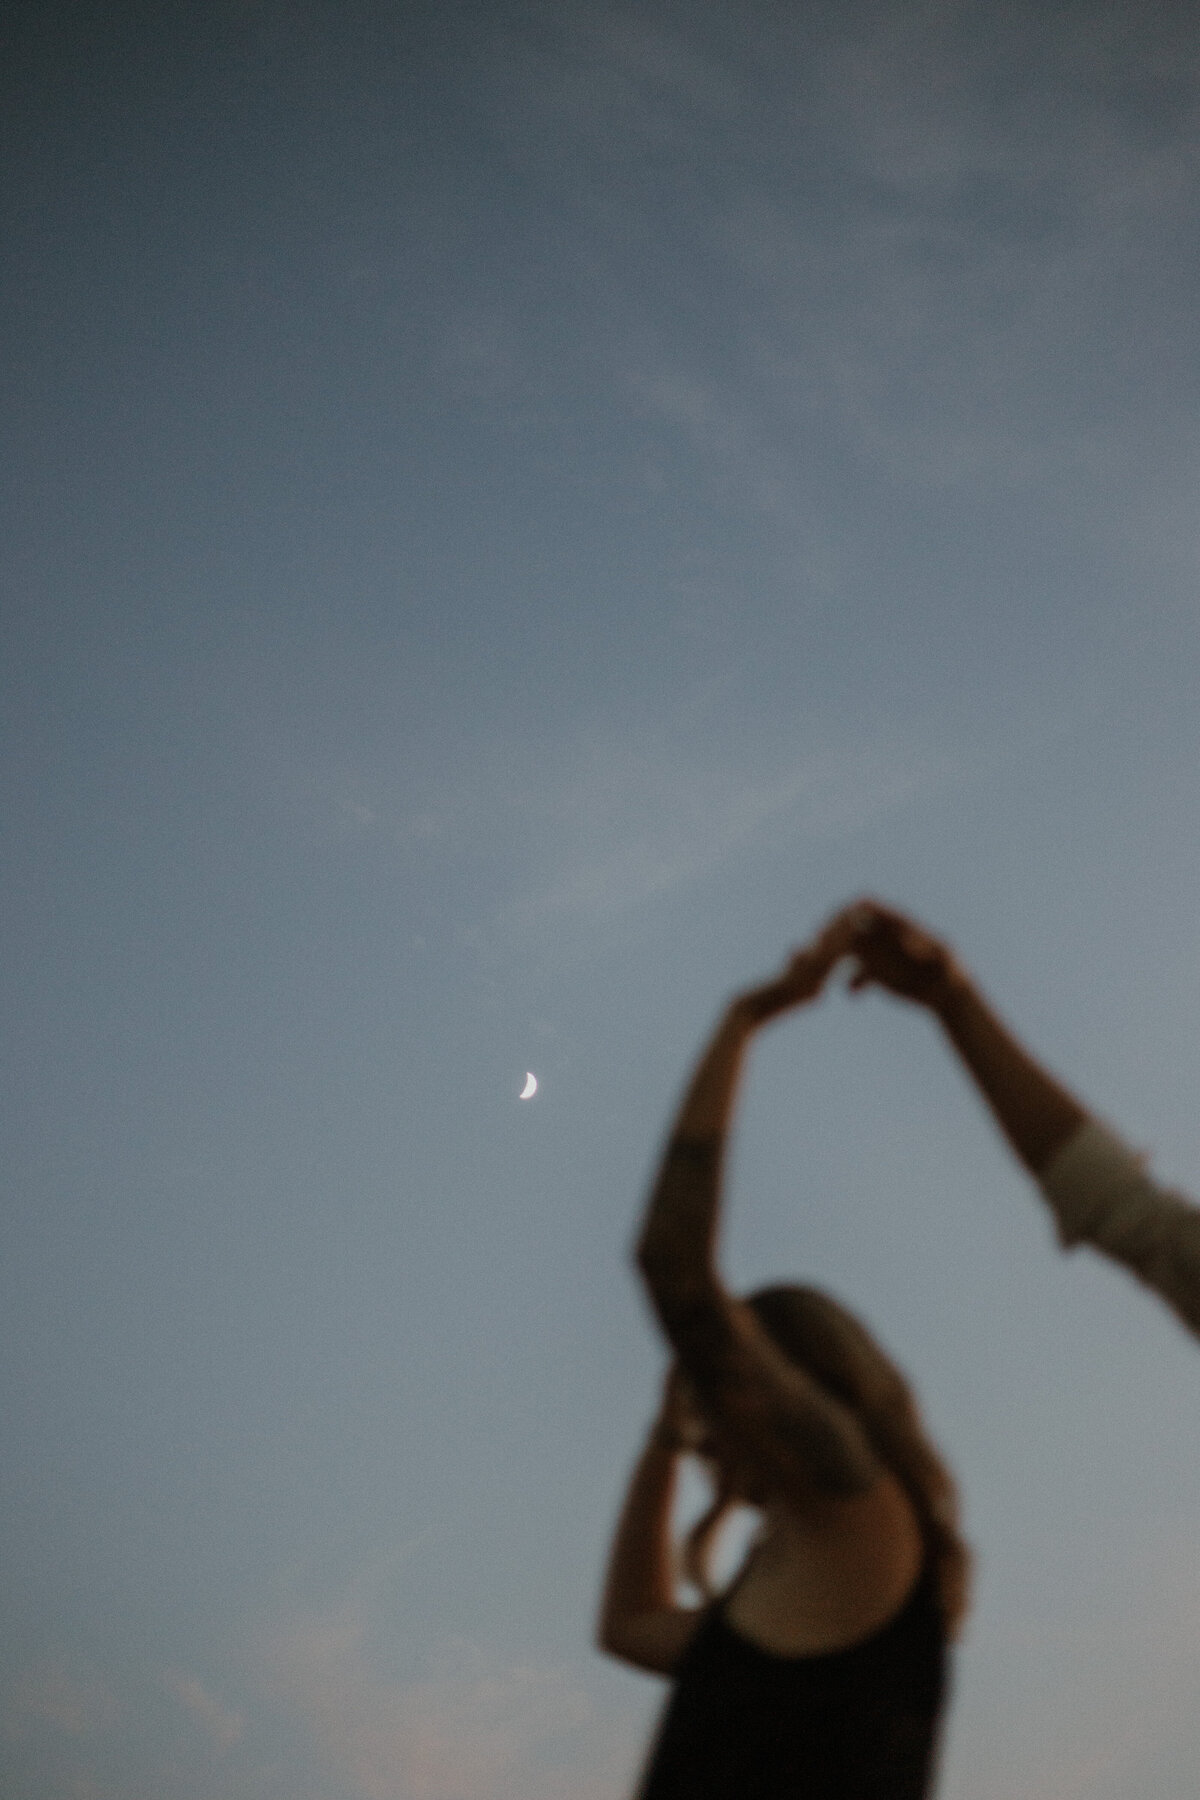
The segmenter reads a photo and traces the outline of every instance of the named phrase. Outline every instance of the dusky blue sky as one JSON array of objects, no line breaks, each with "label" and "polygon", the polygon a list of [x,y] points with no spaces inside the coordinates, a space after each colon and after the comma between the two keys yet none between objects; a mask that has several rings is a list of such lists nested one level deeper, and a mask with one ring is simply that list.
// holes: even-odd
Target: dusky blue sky
[{"label": "dusky blue sky", "polygon": [[[1177,1180],[1200,1192],[1197,493],[1200,446],[1200,27],[1184,4],[523,3],[230,0],[17,6],[4,73],[6,1059],[0,1473],[0,1776],[11,1800],[622,1800],[660,1696],[590,1650],[594,1595],[621,1482],[652,1406],[662,1359],[626,1262],[632,1226],[669,1107],[716,1006],[856,891],[879,891],[947,931],[1030,1041]],[[946,1738],[943,1800],[1186,1800],[1200,1768],[1200,1352],[1153,1302],[1089,1257],[1058,1257],[1037,1202],[926,1022],[884,1001],[835,995],[761,1044],[739,1128],[725,1256],[732,1281],[808,1275],[855,1303],[912,1374],[961,1484],[980,1580]]]}]

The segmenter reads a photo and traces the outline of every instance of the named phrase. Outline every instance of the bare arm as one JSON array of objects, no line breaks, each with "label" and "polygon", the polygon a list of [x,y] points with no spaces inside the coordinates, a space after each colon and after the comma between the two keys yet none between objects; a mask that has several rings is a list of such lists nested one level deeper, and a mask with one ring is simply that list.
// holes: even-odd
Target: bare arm
[{"label": "bare arm", "polygon": [[1077,1099],[1042,1067],[999,1017],[948,947],[906,917],[872,901],[859,901],[841,917],[857,919],[853,948],[859,967],[850,985],[856,990],[875,983],[928,1009],[938,1020],[1019,1158],[1034,1175],[1040,1174],[1090,1116]]},{"label": "bare arm", "polygon": [[597,1631],[598,1645],[608,1653],[652,1673],[672,1674],[696,1627],[699,1613],[676,1603],[671,1517],[676,1485],[678,1456],[683,1446],[675,1421],[678,1413],[678,1378],[673,1375],[668,1382],[662,1409],[634,1466],[610,1554]]},{"label": "bare arm", "polygon": [[1188,1197],[1162,1187],[1146,1170],[1145,1159],[1133,1152],[1042,1067],[1004,1025],[958,963],[951,950],[913,922],[873,901],[862,901],[841,916],[859,919],[853,950],[859,965],[852,987],[875,983],[928,1008],[938,1019],[1021,1160],[1035,1176],[1054,1213],[1064,1247],[1086,1242],[1122,1265],[1161,1296],[1195,1335],[1200,1336],[1200,1209]]},{"label": "bare arm", "polygon": [[809,948],[796,954],[780,979],[735,999],[721,1017],[687,1088],[660,1166],[637,1247],[637,1258],[658,1318],[706,1412],[733,1446],[784,1491],[807,1495],[814,1491],[850,1493],[870,1487],[880,1471],[860,1425],[850,1412],[774,1347],[749,1309],[729,1296],[717,1271],[716,1252],[725,1143],[748,1043],[762,1024],[784,1010],[812,999],[850,943],[851,926],[838,920]]}]

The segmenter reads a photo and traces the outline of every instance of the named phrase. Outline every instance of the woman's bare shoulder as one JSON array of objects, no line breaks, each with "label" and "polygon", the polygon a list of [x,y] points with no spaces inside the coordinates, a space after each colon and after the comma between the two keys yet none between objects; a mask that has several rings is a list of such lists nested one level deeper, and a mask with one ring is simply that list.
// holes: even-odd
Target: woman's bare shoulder
[{"label": "woman's bare shoulder", "polygon": [[841,1498],[822,1496],[810,1506],[785,1505],[775,1509],[724,1603],[725,1616],[734,1629],[762,1648],[779,1655],[821,1654],[848,1646],[880,1629],[903,1605],[919,1577],[925,1560],[925,1548],[915,1510],[897,1479],[887,1471],[865,1492]]}]

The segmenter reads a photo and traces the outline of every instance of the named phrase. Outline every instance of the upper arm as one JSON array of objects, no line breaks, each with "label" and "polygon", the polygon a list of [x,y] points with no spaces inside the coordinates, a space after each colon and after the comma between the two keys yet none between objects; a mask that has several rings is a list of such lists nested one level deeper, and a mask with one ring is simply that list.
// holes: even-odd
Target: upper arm
[{"label": "upper arm", "polygon": [[737,1453],[766,1476],[772,1485],[800,1496],[819,1491],[843,1494],[865,1490],[877,1477],[880,1468],[856,1415],[777,1348],[750,1309],[727,1294],[716,1270],[714,1247],[724,1143],[720,1134],[692,1137],[676,1133],[667,1144],[637,1249],[637,1259],[661,1325],[698,1393],[705,1411]]}]

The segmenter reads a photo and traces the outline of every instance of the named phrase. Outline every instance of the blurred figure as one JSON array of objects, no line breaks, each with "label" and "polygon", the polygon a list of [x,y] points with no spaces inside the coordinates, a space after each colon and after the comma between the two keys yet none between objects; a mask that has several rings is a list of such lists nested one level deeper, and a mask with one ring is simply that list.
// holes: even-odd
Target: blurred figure
[{"label": "blurred figure", "polygon": [[851,950],[857,966],[850,985],[855,991],[874,984],[926,1008],[936,1018],[992,1110],[1014,1151],[1034,1176],[1053,1211],[1064,1248],[1087,1242],[1117,1261],[1156,1291],[1192,1331],[1200,1336],[1200,1209],[1185,1197],[1160,1187],[1146,1171],[1145,1161],[1044,1070],[1001,1021],[949,947],[910,919],[873,901],[860,901],[840,917],[851,920]]},{"label": "blurred figure", "polygon": [[[837,961],[854,950],[867,915],[851,908],[791,959],[780,978],[733,999],[702,1055],[669,1136],[638,1244],[638,1260],[657,1316],[675,1355],[659,1414],[633,1472],[610,1558],[598,1632],[603,1649],[674,1683],[639,1791],[640,1800],[915,1800],[929,1793],[947,1681],[947,1647],[965,1612],[969,1557],[958,1532],[955,1484],[926,1436],[907,1382],[861,1323],[830,1297],[810,1288],[775,1287],[739,1300],[726,1291],[715,1263],[723,1155],[746,1048],[766,1021],[816,998]],[[698,1608],[678,1604],[670,1526],[679,1455],[689,1450],[704,1458],[713,1476],[715,1501],[686,1546],[689,1570],[709,1602]],[[733,1582],[714,1600],[708,1587],[707,1548],[725,1509],[739,1501],[760,1509],[761,1528]]]}]

